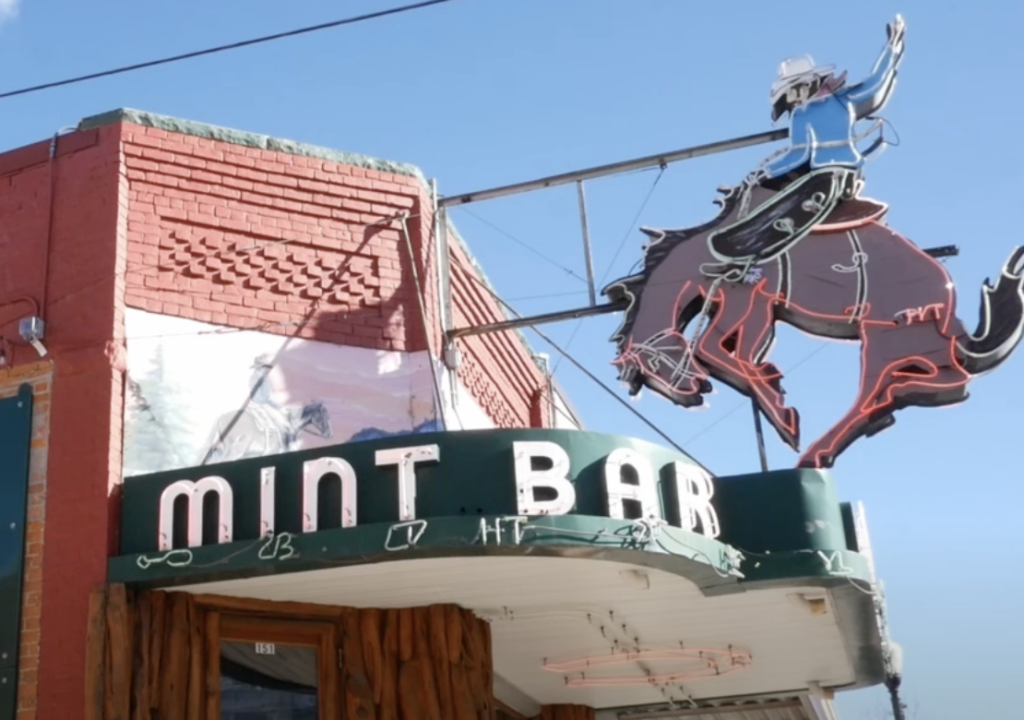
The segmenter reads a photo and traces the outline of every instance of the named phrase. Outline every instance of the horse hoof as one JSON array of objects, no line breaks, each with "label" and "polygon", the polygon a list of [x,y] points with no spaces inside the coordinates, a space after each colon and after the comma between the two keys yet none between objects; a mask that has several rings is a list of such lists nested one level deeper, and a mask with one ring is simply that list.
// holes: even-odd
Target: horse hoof
[{"label": "horse hoof", "polygon": [[800,417],[797,408],[785,408],[782,415],[783,419],[782,435],[784,440],[793,450],[798,451],[800,443]]},{"label": "horse hoof", "polygon": [[869,422],[864,431],[864,437],[871,437],[891,427],[895,424],[896,420],[895,416],[891,413],[887,413],[876,418],[872,418]]},{"label": "horse hoof", "polygon": [[713,386],[709,379],[701,379],[699,385],[699,392],[702,394],[710,394],[713,390]]},{"label": "horse hoof", "polygon": [[802,469],[814,469],[819,470],[832,468],[834,463],[835,458],[831,454],[823,453],[815,453],[812,455],[809,454],[804,456],[798,461],[797,468]]},{"label": "horse hoof", "polygon": [[673,401],[678,405],[686,409],[697,407],[704,405],[704,399],[702,395],[694,393],[695,394],[677,395],[673,395]]}]

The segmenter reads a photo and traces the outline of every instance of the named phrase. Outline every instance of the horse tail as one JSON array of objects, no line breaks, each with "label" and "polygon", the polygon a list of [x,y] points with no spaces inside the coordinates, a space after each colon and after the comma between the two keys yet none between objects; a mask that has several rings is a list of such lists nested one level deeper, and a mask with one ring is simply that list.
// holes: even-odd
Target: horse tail
[{"label": "horse tail", "polygon": [[994,287],[987,279],[982,288],[979,326],[974,334],[965,333],[956,339],[957,358],[965,370],[972,375],[978,375],[994,369],[1007,359],[1024,336],[1024,247],[1017,247],[1004,265]]}]

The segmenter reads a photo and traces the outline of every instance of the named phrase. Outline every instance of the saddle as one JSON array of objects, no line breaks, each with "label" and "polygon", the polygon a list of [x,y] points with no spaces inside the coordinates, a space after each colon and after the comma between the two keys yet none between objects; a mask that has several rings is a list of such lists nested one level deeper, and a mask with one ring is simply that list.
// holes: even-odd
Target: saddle
[{"label": "saddle", "polygon": [[840,201],[829,215],[819,224],[812,228],[811,233],[820,233],[840,231],[855,228],[872,221],[878,220],[885,215],[888,209],[887,204],[874,200],[857,196]]},{"label": "saddle", "polygon": [[[860,185],[856,172],[840,168],[823,168],[801,176],[789,182],[738,219],[710,233],[708,240],[710,250],[722,263],[707,264],[702,270],[709,276],[744,276],[746,269],[773,259],[801,240],[816,228],[823,231],[853,226],[881,216],[887,210],[881,203],[856,197]],[[757,188],[745,190],[752,198]]]}]

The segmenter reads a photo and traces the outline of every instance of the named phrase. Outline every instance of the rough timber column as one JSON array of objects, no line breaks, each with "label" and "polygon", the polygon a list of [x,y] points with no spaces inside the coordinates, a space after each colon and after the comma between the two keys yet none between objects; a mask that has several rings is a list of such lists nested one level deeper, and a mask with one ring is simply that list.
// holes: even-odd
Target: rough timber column
[{"label": "rough timber column", "polygon": [[494,718],[493,683],[490,627],[470,612],[454,606],[435,605],[421,608],[379,610],[375,609],[353,610],[342,616],[343,689],[346,717],[382,720],[478,720]]}]

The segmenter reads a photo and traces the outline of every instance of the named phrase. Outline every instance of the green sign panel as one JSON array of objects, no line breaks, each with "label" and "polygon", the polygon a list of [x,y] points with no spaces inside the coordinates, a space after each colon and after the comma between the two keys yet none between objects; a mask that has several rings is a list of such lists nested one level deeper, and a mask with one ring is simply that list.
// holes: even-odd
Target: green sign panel
[{"label": "green sign panel", "polygon": [[845,530],[843,514],[828,476],[819,470],[791,470],[728,478],[714,477],[688,456],[638,439],[569,430],[489,430],[420,434],[355,443],[128,478],[123,486],[121,557],[111,561],[111,578],[127,582],[190,582],[220,576],[291,571],[333,563],[373,562],[410,553],[496,552],[529,545],[535,548],[585,547],[597,550],[647,551],[709,565],[709,577],[777,577],[787,575],[863,574],[865,568]]},{"label": "green sign panel", "polygon": [[16,714],[19,648],[29,473],[29,460],[32,425],[32,399],[31,386],[21,385],[18,395],[0,401],[0,720],[13,720]]}]

